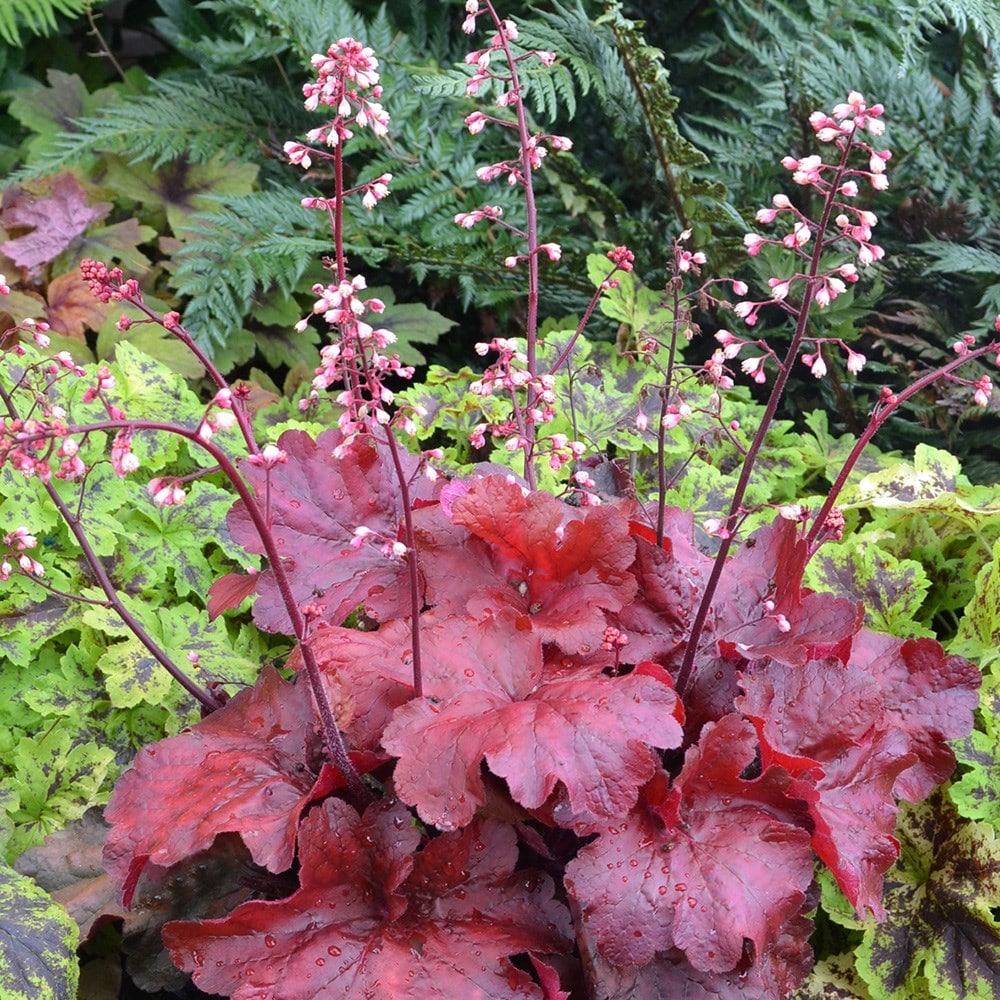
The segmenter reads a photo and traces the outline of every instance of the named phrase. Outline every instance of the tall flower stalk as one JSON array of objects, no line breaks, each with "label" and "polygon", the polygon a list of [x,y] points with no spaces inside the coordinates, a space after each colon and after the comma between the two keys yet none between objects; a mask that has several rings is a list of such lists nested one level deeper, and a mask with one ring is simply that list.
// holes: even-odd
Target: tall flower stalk
[{"label": "tall flower stalk", "polygon": [[[411,418],[403,408],[389,413],[395,396],[386,383],[389,377],[412,379],[413,368],[402,365],[398,356],[389,352],[396,336],[389,330],[374,325],[386,306],[378,297],[363,297],[368,284],[362,274],[349,275],[344,240],[344,210],[347,198],[360,195],[364,207],[371,211],[388,193],[392,175],[387,173],[353,187],[347,187],[344,172],[343,149],[357,128],[370,129],[379,139],[388,136],[389,117],[380,101],[383,93],[376,59],[372,50],[353,38],[342,38],[311,60],[318,79],[303,86],[306,109],[334,108],[334,118],[307,134],[308,145],[291,140],[283,147],[290,162],[309,169],[314,159],[328,161],[333,167],[333,192],[331,197],[306,197],[302,206],[328,212],[335,250],[331,267],[335,281],[312,286],[316,299],[312,312],[324,320],[334,334],[332,342],[322,349],[311,396],[303,404],[303,410],[319,406],[324,391],[336,385],[342,388],[335,401],[344,408],[337,422],[344,436],[337,450],[342,455],[359,436],[375,435],[388,446],[400,493],[403,519],[403,539],[382,540],[388,558],[403,558],[407,562],[411,607],[414,694],[421,698],[423,691],[419,617],[421,608],[417,554],[414,539],[410,483],[404,471],[396,428],[410,434],[415,429]],[[366,545],[372,533],[365,525],[358,525],[354,545]],[[308,317],[297,325],[300,332],[306,328]]]},{"label": "tall flower stalk", "polygon": [[[725,363],[751,346],[764,352],[743,358],[741,368],[758,383],[766,383],[769,364],[776,363],[776,374],[763,415],[747,450],[726,516],[705,526],[719,537],[719,549],[696,612],[677,679],[677,691],[682,697],[692,679],[701,637],[745,508],[744,502],[753,470],[775,416],[796,360],[801,360],[818,380],[828,372],[823,350],[833,345],[845,351],[847,369],[855,374],[865,366],[866,358],[840,341],[809,336],[811,310],[826,307],[860,277],[858,272],[883,258],[885,250],[873,241],[873,228],[878,222],[875,213],[854,204],[864,183],[876,193],[888,189],[886,165],[893,155],[870,144],[884,134],[883,105],[869,105],[861,93],[851,91],[846,102],[835,106],[831,115],[817,110],[808,119],[819,142],[835,150],[830,163],[818,154],[799,158],[787,156],[781,161],[795,184],[815,190],[823,198],[817,221],[802,213],[785,193],[775,194],[771,207],[759,210],[756,217],[763,225],[786,220],[791,227],[780,239],[749,233],[743,239],[749,255],[757,256],[765,246],[780,246],[805,265],[787,278],[769,278],[767,299],[740,301],[733,309],[749,328],[755,326],[764,307],[782,308],[795,322],[790,344],[781,360],[764,340],[751,341],[723,330],[716,335],[721,345],[705,367],[709,379],[730,384]],[[928,374],[898,396],[885,388],[866,428],[836,480],[807,537],[814,547],[826,537],[836,535],[844,523],[835,508],[836,499],[864,448],[887,417],[904,400],[940,378],[957,379],[952,370],[972,359],[999,350],[995,343],[976,351],[965,350],[955,362]],[[976,402],[985,406],[988,378],[977,382]],[[846,252],[855,258],[830,264],[830,254]]]}]

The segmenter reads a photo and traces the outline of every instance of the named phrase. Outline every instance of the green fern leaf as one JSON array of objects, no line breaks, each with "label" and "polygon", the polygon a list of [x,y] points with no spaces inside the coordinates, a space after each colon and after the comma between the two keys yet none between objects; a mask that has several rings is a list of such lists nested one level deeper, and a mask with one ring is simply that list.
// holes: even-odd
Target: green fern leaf
[{"label": "green fern leaf", "polygon": [[81,15],[91,8],[102,5],[108,0],[4,0],[0,5],[0,40],[13,47],[22,47],[21,33],[23,29],[35,35],[44,36],[54,33],[58,28],[57,15],[75,17]]}]

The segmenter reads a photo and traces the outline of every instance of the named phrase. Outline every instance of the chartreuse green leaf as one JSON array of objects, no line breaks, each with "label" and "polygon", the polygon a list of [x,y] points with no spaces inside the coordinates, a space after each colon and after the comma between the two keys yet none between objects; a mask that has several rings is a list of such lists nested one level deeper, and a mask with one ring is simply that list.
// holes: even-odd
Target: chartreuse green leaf
[{"label": "chartreuse green leaf", "polygon": [[949,652],[965,656],[981,665],[984,669],[1000,660],[1000,540],[993,545],[990,561],[983,565],[976,578],[974,594],[971,601],[966,605],[956,637],[949,646]]},{"label": "chartreuse green leaf", "polygon": [[76,1000],[79,975],[79,967],[76,952],[79,941],[78,926],[63,907],[53,901],[50,896],[31,879],[16,872],[5,862],[0,861],[0,996],[8,1000]]},{"label": "chartreuse green leaf", "polygon": [[858,970],[868,986],[873,1000],[907,1000],[925,996],[938,1000],[990,1000],[1000,994],[1000,926],[994,912],[1000,904],[1000,846],[995,829],[987,823],[962,821],[945,793],[939,792],[919,806],[904,809],[896,832],[901,844],[900,860],[886,875],[884,901],[888,916],[884,924],[869,923],[857,951]]},{"label": "chartreuse green leaf", "polygon": [[[599,302],[599,306],[603,314],[627,326],[629,342],[633,344],[638,340],[647,337],[669,339],[675,312],[666,301],[662,291],[655,291],[643,285],[634,272],[617,271],[612,278],[618,284],[604,292]],[[588,275],[595,287],[599,287],[612,270],[612,264],[606,256],[601,254],[592,254],[587,257]],[[685,330],[680,330],[678,342],[685,343]]]},{"label": "chartreuse green leaf", "polygon": [[45,643],[72,629],[79,627],[79,608],[54,595],[41,594],[36,597],[20,587],[12,587],[0,604],[0,657],[21,667],[26,667],[34,663],[40,650]]},{"label": "chartreuse green leaf", "polygon": [[1000,677],[994,671],[985,677],[980,693],[982,729],[976,729],[966,738],[955,742],[954,747],[959,763],[967,769],[965,774],[950,787],[950,794],[960,814],[968,818],[989,822],[996,829],[1000,829]]},{"label": "chartreuse green leaf", "polygon": [[856,505],[887,509],[901,509],[942,514],[976,531],[987,521],[1000,522],[1000,499],[994,489],[972,485],[962,473],[959,460],[948,452],[923,444],[917,444],[912,462],[901,461],[865,477],[859,483]]},{"label": "chartreuse green leaf", "polygon": [[19,802],[13,816],[16,825],[8,849],[8,856],[12,857],[37,844],[50,832],[81,816],[89,808],[106,800],[106,779],[113,778],[116,772],[113,749],[84,742],[76,742],[69,726],[56,723],[43,732],[22,736],[6,756],[5,764],[12,773],[11,786],[16,789]]},{"label": "chartreuse green leaf", "polygon": [[856,599],[864,604],[868,628],[902,637],[933,637],[934,632],[917,619],[931,581],[921,563],[911,559],[900,559],[878,545],[868,531],[847,535],[839,544],[828,543],[819,550],[807,566],[804,583],[812,589],[831,592]]},{"label": "chartreuse green leaf", "polygon": [[[62,523],[57,511],[47,500],[44,489],[36,477],[25,477],[8,463],[0,469],[0,509],[8,531],[22,525],[29,528],[36,536],[43,537],[56,531]],[[3,382],[9,387],[8,379]]]},{"label": "chartreuse green leaf", "polygon": [[[153,640],[183,669],[190,670],[191,656],[206,670],[225,674],[226,679],[251,682],[260,664],[235,652],[222,618],[211,623],[202,608],[183,602],[170,606],[148,607],[137,601],[127,600],[128,609],[141,621]],[[127,628],[112,609],[89,605],[84,615],[87,624],[105,634],[125,636],[124,641],[112,643],[98,659],[97,665],[104,677],[106,689],[113,708],[131,708],[143,702],[158,704],[165,700],[174,686],[174,681],[168,672]]]},{"label": "chartreuse green leaf", "polygon": [[213,545],[219,545],[230,558],[245,563],[252,558],[232,542],[225,528],[225,519],[234,499],[231,493],[204,481],[195,481],[189,486],[187,500],[179,506],[157,507],[145,492],[136,497],[130,509],[120,520],[130,540],[121,549],[120,574],[132,592],[151,590],[170,577],[179,597],[197,595],[202,598],[217,575],[210,565],[209,552]]}]

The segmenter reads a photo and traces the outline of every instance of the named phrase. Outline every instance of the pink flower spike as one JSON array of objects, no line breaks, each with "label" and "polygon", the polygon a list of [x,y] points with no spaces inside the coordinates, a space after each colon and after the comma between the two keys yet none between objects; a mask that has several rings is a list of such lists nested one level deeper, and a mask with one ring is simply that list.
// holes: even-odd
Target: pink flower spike
[{"label": "pink flower spike", "polygon": [[[626,246],[620,246],[608,251],[607,256],[616,266],[619,269],[626,272],[632,272],[634,263],[634,254]],[[1000,321],[1000,316],[997,320]]]},{"label": "pink flower spike", "polygon": [[743,241],[749,256],[758,256],[762,247],[766,243],[765,238],[757,234],[749,233],[744,236]]},{"label": "pink flower spike", "polygon": [[840,186],[839,191],[844,197],[853,198],[857,196],[859,191],[859,187],[855,181],[846,181]]},{"label": "pink flower spike", "polygon": [[556,243],[546,243],[540,245],[538,248],[539,252],[543,252],[546,253],[550,261],[555,262],[560,260],[562,251],[560,245]]},{"label": "pink flower spike", "polygon": [[992,384],[989,375],[983,375],[975,384],[974,402],[977,406],[986,407],[992,392]]},{"label": "pink flower spike", "polygon": [[772,298],[776,301],[783,301],[788,295],[790,288],[790,280],[780,280],[776,278],[771,278],[767,280],[771,290]]},{"label": "pink flower spike", "polygon": [[516,266],[520,258],[517,256],[512,255],[505,258],[503,263],[505,267],[512,269]]},{"label": "pink flower spike", "polygon": [[746,283],[740,280],[734,280],[732,283],[732,293],[738,296],[745,296],[748,292],[748,287]]},{"label": "pink flower spike", "polygon": [[486,115],[478,111],[470,114],[464,120],[471,134],[475,135],[482,131],[488,119]]},{"label": "pink flower spike", "polygon": [[846,365],[849,372],[853,374],[858,374],[864,367],[866,363],[866,356],[860,353],[854,351],[848,348],[848,356]]}]

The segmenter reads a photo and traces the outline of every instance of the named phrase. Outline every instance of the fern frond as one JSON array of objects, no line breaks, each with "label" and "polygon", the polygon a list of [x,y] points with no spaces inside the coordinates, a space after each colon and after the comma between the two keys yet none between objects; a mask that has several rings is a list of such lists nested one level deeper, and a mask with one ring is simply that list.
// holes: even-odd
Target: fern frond
[{"label": "fern frond", "polygon": [[[369,22],[357,12],[347,0],[237,0],[238,5],[242,7],[251,18],[288,41],[303,65],[307,65],[312,54],[323,50],[335,40],[347,36],[352,36],[374,46],[369,39]],[[233,8],[233,0],[212,0],[211,6],[224,12]],[[380,59],[385,50],[379,50]],[[385,41],[384,35],[379,41]]]},{"label": "fern frond", "polygon": [[1000,39],[1000,10],[994,0],[919,0],[913,3],[895,3],[894,21],[897,26],[902,62],[906,65],[913,65],[922,42],[940,32],[942,24],[954,25],[961,35],[971,31],[980,37],[985,49],[995,49]]},{"label": "fern frond", "polygon": [[960,274],[976,274],[997,277],[1000,273],[1000,253],[984,248],[936,240],[917,245],[919,249],[936,259],[926,268],[931,271]]},{"label": "fern frond", "polygon": [[190,238],[173,257],[178,266],[170,282],[182,296],[190,296],[184,318],[196,342],[211,353],[242,327],[256,294],[276,289],[287,297],[294,292],[308,267],[331,248],[329,238],[321,238],[318,214],[296,206],[294,192],[281,188],[234,198],[219,199],[218,209],[193,216],[189,226]]},{"label": "fern frond", "polygon": [[41,153],[19,176],[37,176],[56,171],[100,152],[117,153],[131,163],[150,159],[155,167],[184,155],[193,162],[207,162],[220,153],[234,159],[257,159],[261,143],[268,142],[267,122],[308,122],[299,102],[286,95],[263,90],[256,81],[221,75],[193,78],[170,78],[153,81],[153,92],[103,108],[97,115],[74,121],[77,131],[57,135],[51,148]]},{"label": "fern frond", "polygon": [[13,47],[22,47],[21,33],[23,29],[35,35],[45,36],[55,32],[58,28],[57,15],[75,17],[85,13],[89,8],[102,5],[108,0],[5,0],[0,6],[0,40]]}]

